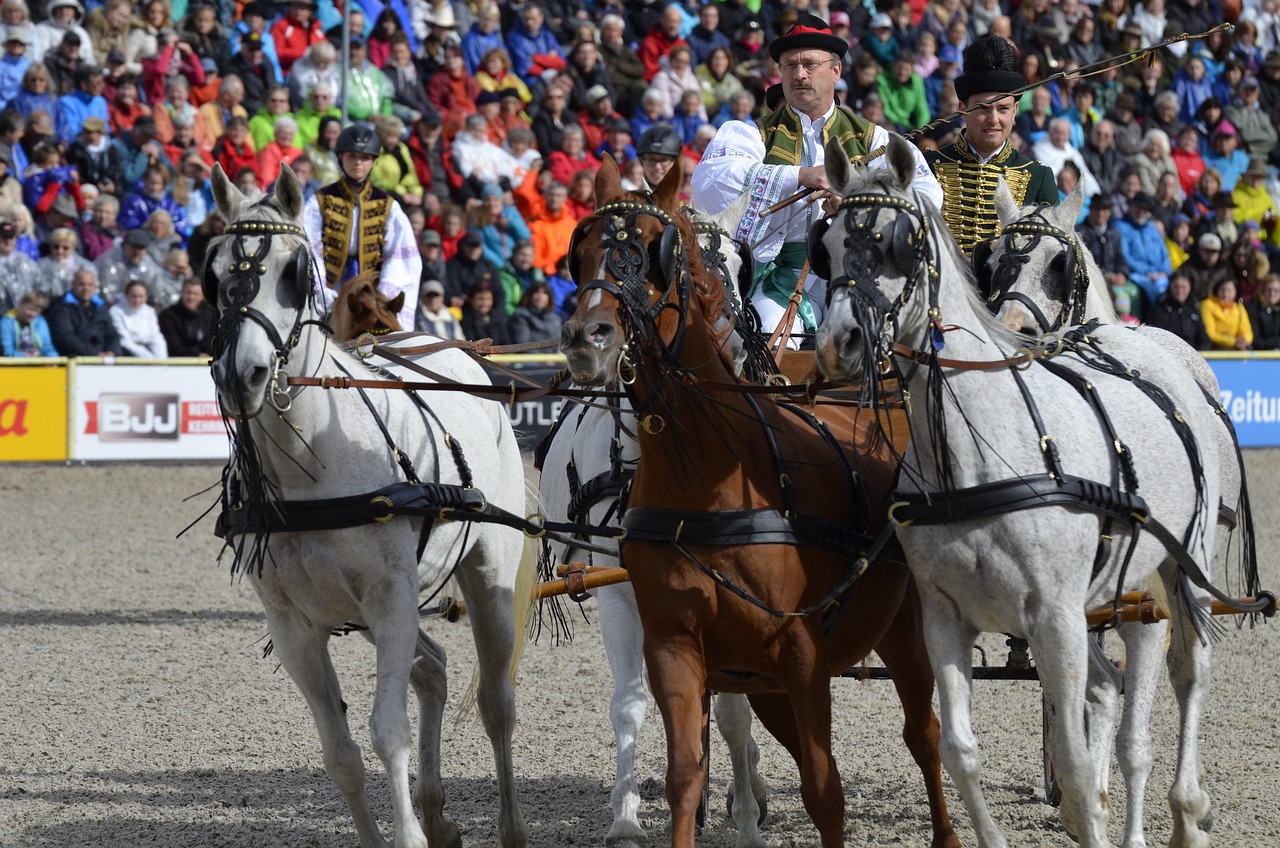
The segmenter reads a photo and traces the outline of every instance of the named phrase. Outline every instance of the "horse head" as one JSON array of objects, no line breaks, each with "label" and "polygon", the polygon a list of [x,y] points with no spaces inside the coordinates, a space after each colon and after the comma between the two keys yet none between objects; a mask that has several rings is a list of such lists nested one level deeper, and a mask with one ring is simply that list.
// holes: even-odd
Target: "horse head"
[{"label": "horse head", "polygon": [[608,157],[595,178],[596,211],[579,221],[570,242],[569,271],[578,285],[578,307],[562,328],[561,348],[575,383],[590,386],[602,385],[629,369],[628,353],[635,347],[642,353],[678,347],[677,339],[689,313],[691,287],[683,278],[692,274],[700,284],[699,308],[705,311],[712,326],[723,313],[724,288],[716,279],[707,285],[691,224],[677,207],[681,174],[678,161],[651,197],[623,191],[617,165]]},{"label": "horse head", "polygon": [[376,274],[363,274],[348,281],[343,287],[334,305],[330,320],[334,339],[338,341],[348,341],[367,333],[377,336],[400,331],[401,327],[397,316],[404,303],[405,294],[401,292],[394,298],[389,298],[377,288],[378,278]]},{"label": "horse head", "polygon": [[1019,208],[1002,176],[995,192],[995,206],[1002,230],[1001,235],[992,241],[978,244],[974,249],[973,264],[980,290],[992,312],[1010,329],[1046,333],[1083,322],[1088,312],[1097,315],[1100,308],[1110,312],[1109,297],[1095,303],[1097,294],[1092,287],[1104,284],[1087,248],[1080,243],[1073,229],[1083,202],[1082,190],[1079,186],[1057,207],[1033,205]]},{"label": "horse head", "polygon": [[[917,166],[908,141],[891,132],[884,169],[853,169],[845,151],[834,139],[825,146],[825,166],[831,189],[843,198],[834,214],[813,226],[809,246],[810,267],[817,276],[828,279],[828,313],[817,335],[818,367],[831,380],[854,383],[886,355],[888,345],[899,337],[918,335],[928,322],[930,303],[936,289],[936,267],[927,253],[932,231],[941,227],[911,188]],[[927,291],[916,297],[922,282]]]},{"label": "horse head", "polygon": [[285,165],[271,195],[250,199],[231,183],[219,165],[214,167],[212,185],[216,206],[228,223],[224,234],[210,244],[202,273],[205,298],[218,312],[212,373],[222,407],[235,418],[253,418],[267,402],[282,410],[288,407],[289,397],[283,378],[283,368],[299,345],[306,320],[315,313],[313,264],[309,241],[301,225],[303,198],[301,186],[292,169]]}]

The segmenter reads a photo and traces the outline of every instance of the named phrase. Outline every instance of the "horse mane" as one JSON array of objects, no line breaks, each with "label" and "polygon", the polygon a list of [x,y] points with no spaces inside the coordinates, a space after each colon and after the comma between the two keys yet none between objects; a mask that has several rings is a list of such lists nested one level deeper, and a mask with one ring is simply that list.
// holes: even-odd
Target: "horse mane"
[{"label": "horse mane", "polygon": [[1078,251],[1089,279],[1089,291],[1087,296],[1089,304],[1097,313],[1097,317],[1103,324],[1119,324],[1120,320],[1115,310],[1108,286],[1101,270],[1092,252],[1085,245],[1078,245]]},{"label": "horse mane", "polygon": [[[935,248],[940,265],[944,256],[950,259],[951,269],[938,268],[939,276],[945,278],[951,275],[961,276],[966,284],[963,291],[976,321],[999,346],[1014,349],[1024,346],[1025,339],[999,322],[987,307],[981,296],[971,262],[964,256],[946,224],[939,209],[924,201],[915,192],[907,193],[896,186],[892,174],[886,169],[867,169],[861,174],[856,174],[844,192],[844,196],[873,187],[912,202],[920,211],[928,223],[931,243]],[[943,315],[942,319],[945,325],[949,316]]]}]

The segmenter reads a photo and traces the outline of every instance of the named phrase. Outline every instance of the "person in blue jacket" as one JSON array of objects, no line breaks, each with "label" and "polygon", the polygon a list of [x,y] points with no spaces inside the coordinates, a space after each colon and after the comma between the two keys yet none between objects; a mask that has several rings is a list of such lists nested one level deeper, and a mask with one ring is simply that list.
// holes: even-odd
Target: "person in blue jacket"
[{"label": "person in blue jacket", "polygon": [[33,356],[54,357],[59,355],[52,341],[47,321],[41,314],[47,305],[47,298],[43,293],[34,290],[26,292],[20,299],[18,305],[0,318],[0,355],[7,357],[28,357]]},{"label": "person in blue jacket", "polygon": [[[1168,288],[1168,278],[1172,271],[1170,257],[1164,241],[1164,237],[1151,218],[1155,202],[1149,195],[1139,193],[1129,204],[1128,214],[1115,225],[1120,234],[1124,256],[1129,268],[1129,278],[1143,293],[1144,307],[1150,308]],[[1134,309],[1136,315],[1142,314]]]},{"label": "person in blue jacket", "polygon": [[536,55],[554,55],[563,60],[565,56],[553,34],[545,25],[545,14],[541,8],[532,3],[527,5],[521,10],[519,23],[512,27],[506,38],[507,49],[512,61],[513,69],[524,81],[527,85],[533,85],[537,79],[537,74],[530,72]]},{"label": "person in blue jacket", "polygon": [[468,73],[475,74],[480,67],[483,57],[491,49],[500,47],[506,50],[507,46],[500,28],[500,13],[496,6],[487,6],[480,14],[469,31],[461,37],[461,46]]},{"label": "person in blue jacket", "polygon": [[59,142],[66,146],[71,145],[75,140],[85,120],[90,117],[98,117],[110,126],[110,117],[106,100],[102,95],[105,82],[102,70],[95,65],[87,64],[78,68],[74,75],[76,90],[58,99],[58,113],[56,123],[56,134]]},{"label": "person in blue jacket", "polygon": [[175,231],[181,236],[184,245],[191,232],[184,208],[170,195],[168,171],[162,166],[156,165],[147,169],[142,178],[134,187],[135,191],[124,199],[119,216],[119,224],[126,231],[144,227],[153,212],[161,208],[172,216]]}]

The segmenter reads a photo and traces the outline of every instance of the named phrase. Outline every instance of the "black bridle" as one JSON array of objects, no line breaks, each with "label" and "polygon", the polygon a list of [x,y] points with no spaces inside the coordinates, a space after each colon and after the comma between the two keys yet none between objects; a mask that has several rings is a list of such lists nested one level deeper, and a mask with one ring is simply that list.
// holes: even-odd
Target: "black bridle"
[{"label": "black bridle", "polygon": [[[595,211],[594,216],[602,225],[601,243],[604,249],[603,274],[582,284],[579,290],[579,302],[590,291],[599,289],[620,300],[628,347],[641,336],[648,338],[663,310],[674,309],[678,314],[676,334],[670,345],[663,345],[670,356],[678,357],[683,343],[685,320],[688,314],[690,295],[687,283],[691,272],[684,241],[674,218],[656,205],[622,199],[605,205]],[[669,288],[654,300],[655,291],[649,282],[651,246],[642,240],[643,232],[637,222],[641,214],[656,218],[664,227],[658,246],[661,269]],[[576,279],[580,275],[576,255],[583,230],[575,233],[570,248],[570,263]],[[619,358],[619,372],[633,368],[624,351]],[[622,383],[634,382],[620,372]],[[673,289],[679,299],[674,303],[670,296]]]},{"label": "black bridle", "polygon": [[[884,360],[898,328],[900,313],[922,281],[926,287],[931,325],[939,328],[938,301],[940,274],[937,261],[929,256],[928,245],[931,239],[936,240],[928,219],[916,202],[888,194],[861,193],[842,198],[835,211],[811,234],[810,252],[814,270],[819,276],[828,273],[828,300],[836,289],[847,288],[860,323],[867,317],[877,316],[881,324],[876,341],[875,360]],[[875,219],[882,209],[890,209],[900,213],[891,230],[888,253],[907,279],[895,303],[878,286],[885,258],[884,233],[874,230]],[[842,265],[838,272],[831,268],[825,246],[815,254],[815,244],[821,246],[828,229],[843,210],[844,232]],[[941,331],[932,339],[935,351],[941,348]],[[815,256],[824,257],[824,261],[815,260]]]},{"label": "black bridle", "polygon": [[[278,374],[300,342],[303,328],[310,323],[324,327],[323,321],[303,318],[308,306],[314,303],[312,258],[306,232],[295,224],[265,220],[250,220],[231,223],[223,233],[230,240],[231,262],[223,278],[216,278],[213,266],[216,249],[211,249],[206,259],[202,280],[206,301],[215,306],[219,315],[214,334],[215,359],[234,343],[244,321],[250,320],[263,329],[274,348],[275,371],[267,401],[278,411],[287,411],[290,402],[288,391],[279,387]],[[264,261],[270,253],[276,236],[298,236],[303,243],[295,249],[292,265],[295,269],[291,279],[286,274],[278,281],[278,285],[291,285],[297,305],[292,328],[284,339],[273,322],[253,305],[261,292],[263,276],[268,272]],[[257,246],[251,250],[246,246],[249,238],[258,238]]]},{"label": "black bridle", "polygon": [[[1066,231],[1048,222],[1039,211],[1004,227],[998,239],[1005,240],[1006,250],[1001,254],[996,271],[988,275],[987,260],[991,254],[990,246],[974,249],[974,269],[980,281],[990,281],[988,308],[996,315],[1007,302],[1015,302],[1025,307],[1035,320],[1042,334],[1054,332],[1066,326],[1075,326],[1084,322],[1090,281],[1079,240],[1073,232]],[[1050,320],[1031,296],[1014,289],[1033,253],[1044,239],[1053,239],[1061,244],[1064,258],[1063,276],[1067,287],[1066,295],[1055,319]],[[1029,239],[1024,245],[1018,246],[1019,236]]]}]

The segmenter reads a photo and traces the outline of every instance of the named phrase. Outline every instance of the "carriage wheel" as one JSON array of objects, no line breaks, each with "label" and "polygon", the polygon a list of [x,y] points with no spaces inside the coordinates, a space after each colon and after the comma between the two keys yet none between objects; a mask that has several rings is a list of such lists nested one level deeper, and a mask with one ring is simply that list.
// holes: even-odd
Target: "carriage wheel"
[{"label": "carriage wheel", "polygon": [[1052,761],[1050,742],[1050,714],[1052,708],[1046,693],[1042,690],[1042,749],[1044,790],[1046,803],[1055,807],[1060,806],[1062,798],[1060,788],[1057,782]]}]

